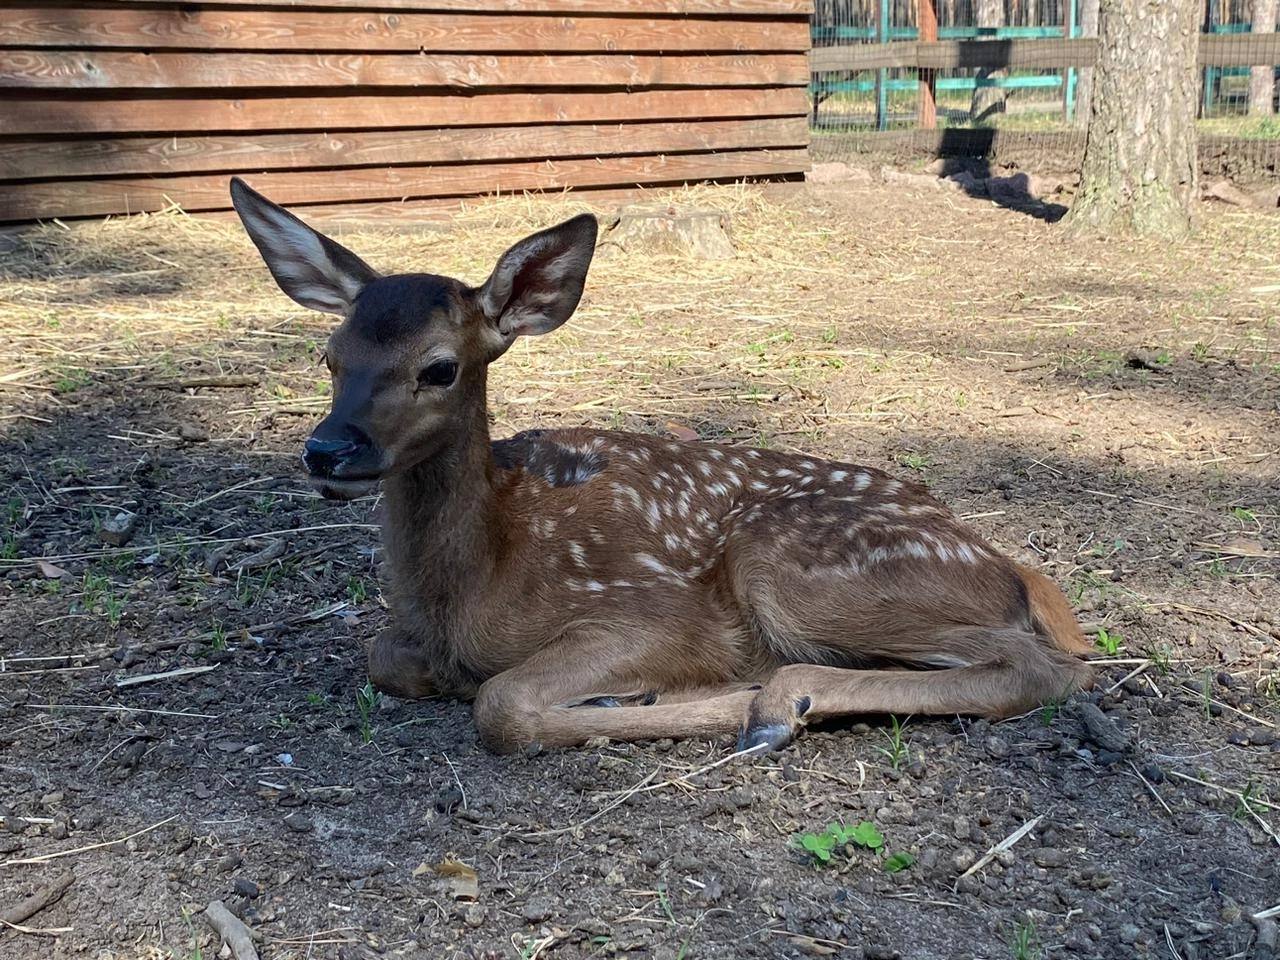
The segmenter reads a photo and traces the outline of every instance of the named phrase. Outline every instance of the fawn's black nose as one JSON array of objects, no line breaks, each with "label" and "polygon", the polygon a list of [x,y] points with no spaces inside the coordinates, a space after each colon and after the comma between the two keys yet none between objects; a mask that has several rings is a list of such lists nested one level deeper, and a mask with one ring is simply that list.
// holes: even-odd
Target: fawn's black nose
[{"label": "fawn's black nose", "polygon": [[313,436],[307,440],[304,448],[303,461],[308,471],[314,475],[324,477],[332,477],[341,465],[357,459],[367,448],[368,444],[347,440],[321,440]]}]

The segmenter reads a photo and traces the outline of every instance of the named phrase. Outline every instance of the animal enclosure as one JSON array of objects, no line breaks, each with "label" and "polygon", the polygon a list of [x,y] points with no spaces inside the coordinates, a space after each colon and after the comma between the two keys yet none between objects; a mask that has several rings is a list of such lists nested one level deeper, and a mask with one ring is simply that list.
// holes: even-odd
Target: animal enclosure
[{"label": "animal enclosure", "polygon": [[0,222],[155,211],[173,205],[190,212],[227,210],[229,174],[252,175],[254,184],[287,204],[324,205],[327,213],[378,214],[412,201],[530,190],[647,186],[688,181],[795,177],[807,168],[808,0],[537,0],[303,1],[284,5],[248,0],[223,3],[64,2],[53,5],[5,1],[0,18]]},{"label": "animal enclosure", "polygon": [[[845,159],[857,153],[883,152],[901,155],[982,156],[1033,168],[1073,169],[1078,162],[1089,112],[1098,22],[1098,0],[819,0],[814,9],[811,99],[815,159]],[[1272,0],[1205,2],[1199,51],[1201,152],[1206,171],[1249,179],[1275,179],[1280,158],[1280,127],[1275,120],[1275,70],[1280,61],[1280,43]]]}]

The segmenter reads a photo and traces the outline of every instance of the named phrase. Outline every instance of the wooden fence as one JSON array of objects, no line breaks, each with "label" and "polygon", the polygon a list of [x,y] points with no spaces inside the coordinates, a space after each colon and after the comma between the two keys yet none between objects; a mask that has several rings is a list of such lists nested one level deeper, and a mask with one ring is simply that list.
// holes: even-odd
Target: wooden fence
[{"label": "wooden fence", "polygon": [[657,185],[690,181],[793,176],[807,168],[808,0],[224,0],[180,4],[114,0],[0,0],[0,221],[96,216],[161,209],[174,203],[189,211],[226,210],[228,175],[239,172],[278,202],[383,210],[389,202],[529,190]]}]

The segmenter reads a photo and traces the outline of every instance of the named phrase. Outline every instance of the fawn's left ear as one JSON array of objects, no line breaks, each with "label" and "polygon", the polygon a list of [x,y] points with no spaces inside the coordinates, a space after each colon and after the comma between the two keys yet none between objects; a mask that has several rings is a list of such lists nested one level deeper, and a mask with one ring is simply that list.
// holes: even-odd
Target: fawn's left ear
[{"label": "fawn's left ear", "polygon": [[595,216],[582,214],[553,227],[534,234],[516,244],[503,254],[491,275],[479,290],[479,302],[484,313],[507,345],[517,336],[545,334],[563,324],[572,314],[580,301],[588,269],[593,256],[598,227]]},{"label": "fawn's left ear", "polygon": [[380,276],[352,252],[307,225],[298,218],[253,190],[238,177],[231,180],[231,193],[233,204],[245,228],[281,289],[300,305],[323,312],[345,315],[362,289]]}]

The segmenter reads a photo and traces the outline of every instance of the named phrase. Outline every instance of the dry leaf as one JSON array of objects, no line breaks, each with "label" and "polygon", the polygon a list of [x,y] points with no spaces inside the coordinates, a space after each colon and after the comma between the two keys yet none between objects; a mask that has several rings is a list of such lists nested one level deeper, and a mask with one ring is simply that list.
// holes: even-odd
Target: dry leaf
[{"label": "dry leaf", "polygon": [[688,426],[672,421],[665,424],[666,430],[674,437],[679,440],[686,441],[696,441],[700,439],[699,434]]},{"label": "dry leaf", "polygon": [[48,579],[59,579],[69,577],[70,573],[64,569],[44,560],[36,559],[36,565],[42,576]]},{"label": "dry leaf", "polygon": [[[431,868],[439,876],[446,879],[454,900],[477,900],[479,892],[478,887],[478,876],[474,868],[463,862],[449,857]],[[419,875],[419,871],[425,868],[425,864],[414,871],[415,876]]]}]

